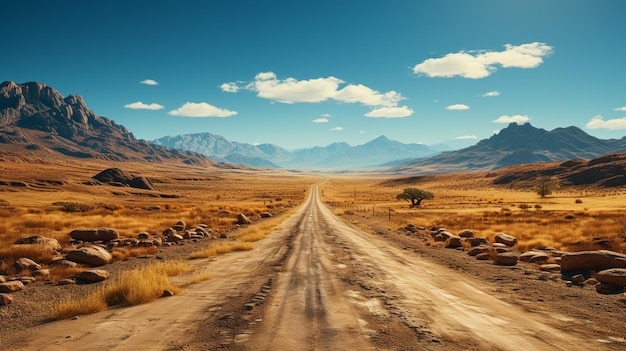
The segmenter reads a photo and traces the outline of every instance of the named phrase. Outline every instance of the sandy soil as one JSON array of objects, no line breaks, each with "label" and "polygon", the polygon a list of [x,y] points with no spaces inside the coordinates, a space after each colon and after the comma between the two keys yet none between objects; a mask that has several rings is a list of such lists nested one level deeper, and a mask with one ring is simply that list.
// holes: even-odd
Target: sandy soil
[{"label": "sandy soil", "polygon": [[[592,287],[567,287],[557,276],[539,272],[535,266],[526,263],[513,267],[499,267],[487,262],[474,260],[461,251],[424,246],[419,239],[393,230],[376,233],[350,224],[334,215],[320,202],[315,190],[312,195],[302,209],[283,224],[283,228],[257,243],[255,250],[234,253],[199,262],[197,274],[205,271],[215,275],[212,280],[188,286],[182,295],[162,299],[147,305],[114,309],[73,320],[39,323],[44,317],[26,318],[23,327],[8,327],[5,317],[18,312],[12,305],[3,311],[1,343],[3,349],[32,350],[314,350],[567,350],[625,350],[626,319],[626,303],[623,295],[598,295]],[[366,217],[354,215],[344,218],[367,228],[379,224],[369,223]],[[48,292],[50,287],[42,286],[39,290]]]}]

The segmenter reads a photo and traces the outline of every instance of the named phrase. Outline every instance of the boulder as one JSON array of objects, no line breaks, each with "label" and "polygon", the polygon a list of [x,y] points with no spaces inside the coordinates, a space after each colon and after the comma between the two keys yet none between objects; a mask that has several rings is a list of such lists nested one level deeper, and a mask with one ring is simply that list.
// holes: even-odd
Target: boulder
[{"label": "boulder", "polygon": [[68,268],[74,268],[78,267],[78,264],[75,262],[70,261],[63,258],[64,259],[61,259],[55,260],[50,263],[50,266],[54,266]]},{"label": "boulder", "polygon": [[2,283],[0,283],[0,293],[11,293],[23,290],[24,289],[24,285],[21,281],[17,280],[12,280],[14,281],[9,281]]},{"label": "boulder", "polygon": [[89,269],[91,270],[86,270],[80,273],[79,275],[79,279],[85,282],[92,283],[99,282],[107,279],[110,277],[110,273],[108,271],[99,269]]},{"label": "boulder", "polygon": [[77,240],[92,242],[99,241],[109,241],[114,240],[119,238],[119,234],[117,230],[112,228],[99,228],[95,229],[81,229],[73,230],[70,234],[71,238]]},{"label": "boulder", "polygon": [[454,236],[453,234],[444,230],[439,232],[433,237],[434,241],[439,242],[446,242],[449,238]]},{"label": "boulder", "polygon": [[495,239],[496,243],[501,243],[507,246],[512,247],[516,245],[518,240],[514,237],[505,233],[500,233],[495,236]]},{"label": "boulder", "polygon": [[184,240],[183,236],[179,234],[172,234],[168,236],[167,235],[166,242],[172,242],[177,243],[183,240]]},{"label": "boulder", "polygon": [[549,260],[551,256],[549,254],[540,252],[538,252],[527,260],[529,261],[527,262],[539,264],[543,264],[547,262]]},{"label": "boulder", "polygon": [[66,259],[77,263],[82,263],[91,266],[100,266],[104,265],[108,263],[112,260],[112,255],[107,251],[103,248],[98,246],[89,246],[76,249],[71,251],[67,254]]},{"label": "boulder", "polygon": [[51,273],[52,272],[48,269],[41,269],[32,272],[32,277],[46,279],[50,277]]},{"label": "boulder", "polygon": [[490,251],[491,258],[494,262],[494,264],[506,266],[511,266],[516,265],[519,259],[519,255],[514,252],[499,252],[495,249],[493,247]]},{"label": "boulder", "polygon": [[474,232],[468,229],[465,229],[461,231],[457,234],[459,237],[466,238],[473,238],[474,236]]},{"label": "boulder", "polygon": [[445,247],[448,248],[458,248],[462,247],[462,241],[460,236],[450,235],[446,241]]},{"label": "boulder", "polygon": [[621,287],[615,286],[611,284],[605,283],[600,283],[596,285],[595,284],[596,291],[601,294],[614,294],[622,292],[624,289]]},{"label": "boulder", "polygon": [[0,306],[8,305],[12,303],[13,302],[13,298],[9,294],[1,293],[0,294]]},{"label": "boulder", "polygon": [[22,257],[15,261],[14,266],[18,273],[25,270],[29,270],[33,271],[41,269],[41,265],[30,259],[25,257]]},{"label": "boulder", "polygon": [[583,271],[587,270],[600,271],[612,268],[626,268],[626,254],[623,254],[606,250],[601,250],[597,251],[584,251],[572,253],[567,253],[561,256],[561,271],[565,272],[570,271]]},{"label": "boulder", "polygon": [[490,252],[481,252],[475,256],[477,260],[487,260],[491,259],[491,255]]},{"label": "boulder", "polygon": [[488,242],[486,238],[478,238],[475,237],[471,238],[466,238],[465,241],[469,243],[471,247],[475,247],[480,245],[484,245],[488,244]]},{"label": "boulder", "polygon": [[247,225],[252,223],[252,222],[245,214],[241,213],[237,215],[237,224],[242,225]]},{"label": "boulder", "polygon": [[172,229],[178,232],[182,232],[185,231],[186,227],[186,223],[183,221],[178,221],[173,227],[172,225]]},{"label": "boulder", "polygon": [[604,283],[623,288],[626,287],[626,268],[613,268],[611,269],[603,270],[594,274],[594,278],[600,282],[600,283]]},{"label": "boulder", "polygon": [[468,251],[468,255],[471,256],[477,256],[478,254],[485,253],[489,253],[490,250],[488,246],[484,245],[478,245],[480,246],[473,247]]},{"label": "boulder", "polygon": [[560,271],[561,267],[560,265],[556,264],[541,264],[539,267],[540,271],[549,272],[556,272]]},{"label": "boulder", "polygon": [[17,245],[29,244],[32,245],[40,245],[48,247],[51,250],[61,250],[61,246],[57,239],[44,237],[39,235],[30,236],[25,238],[18,239],[15,243]]}]

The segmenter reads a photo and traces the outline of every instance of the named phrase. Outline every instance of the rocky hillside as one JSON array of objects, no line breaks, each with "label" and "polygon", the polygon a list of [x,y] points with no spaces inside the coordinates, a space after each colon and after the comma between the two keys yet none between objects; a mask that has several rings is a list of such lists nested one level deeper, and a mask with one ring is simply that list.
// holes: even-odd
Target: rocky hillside
[{"label": "rocky hillside", "polygon": [[438,173],[459,172],[475,170],[486,171],[498,169],[517,164],[527,164],[543,162],[562,161],[578,158],[588,160],[604,155],[626,151],[626,138],[604,140],[593,137],[576,127],[559,128],[549,131],[534,127],[528,123],[523,125],[513,123],[490,138],[482,140],[475,145],[457,151],[445,152],[431,158],[408,161],[392,169],[395,173],[412,172]]},{"label": "rocky hillside", "polygon": [[211,160],[200,154],[188,151],[173,150],[137,139],[124,127],[107,118],[96,115],[86,104],[81,96],[71,94],[64,98],[56,89],[37,82],[30,82],[22,84],[7,81],[0,84],[0,152],[18,154],[22,152],[38,154],[48,157],[59,155],[81,158],[92,158],[121,161],[147,161],[176,160],[191,164],[214,164]]}]

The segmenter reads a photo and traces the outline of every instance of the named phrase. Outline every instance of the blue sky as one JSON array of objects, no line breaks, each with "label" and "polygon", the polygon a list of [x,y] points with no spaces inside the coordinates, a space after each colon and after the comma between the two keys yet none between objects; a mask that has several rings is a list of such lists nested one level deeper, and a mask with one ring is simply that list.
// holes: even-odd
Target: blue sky
[{"label": "blue sky", "polygon": [[526,122],[547,130],[574,125],[601,139],[620,138],[626,135],[626,44],[626,1],[616,0],[489,0],[446,0],[262,1],[258,0],[190,1],[12,1],[0,0],[3,38],[0,53],[0,81],[38,81],[54,87],[64,95],[80,94],[95,112],[129,128],[137,138],[151,140],[167,135],[206,132],[222,135],[230,140],[251,143],[271,143],[290,149],[344,141],[356,146],[382,135],[401,142],[434,144],[459,138],[474,142],[491,136],[512,121]]}]

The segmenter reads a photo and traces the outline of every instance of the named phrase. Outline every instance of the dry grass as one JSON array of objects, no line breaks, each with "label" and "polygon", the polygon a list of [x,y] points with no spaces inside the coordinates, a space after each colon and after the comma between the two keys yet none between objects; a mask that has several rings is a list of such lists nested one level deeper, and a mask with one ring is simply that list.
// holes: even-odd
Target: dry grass
[{"label": "dry grass", "polygon": [[151,302],[162,296],[165,289],[175,294],[180,293],[182,289],[170,283],[168,276],[180,274],[192,270],[190,265],[181,261],[173,261],[165,263],[159,263],[124,272],[111,283],[85,298],[76,300],[70,298],[59,303],[53,307],[52,318],[57,319],[66,319],[81,314],[93,313],[105,310],[109,306],[124,304],[136,305]]},{"label": "dry grass", "polygon": [[190,254],[190,258],[193,259],[208,258],[216,256],[222,254],[239,251],[246,251],[254,249],[254,245],[250,243],[246,242],[234,242],[232,243],[221,243],[213,244],[205,249],[194,252]]},{"label": "dry grass", "polygon": [[[518,238],[519,248],[525,250],[533,248],[552,247],[567,251],[606,249],[626,253],[626,210],[623,205],[626,201],[626,189],[562,188],[558,193],[542,199],[535,192],[493,186],[485,175],[477,174],[470,177],[466,175],[443,175],[419,177],[410,182],[389,182],[387,178],[361,177],[335,177],[323,184],[323,200],[333,207],[335,214],[354,214],[357,222],[359,217],[377,221],[384,227],[396,229],[411,224],[425,227],[442,226],[452,232],[471,229],[479,236],[491,239],[499,232],[505,232]],[[408,202],[397,202],[394,197],[406,187],[416,187],[428,190],[435,194],[435,200],[425,200],[421,208],[409,208]]]},{"label": "dry grass", "polygon": [[193,284],[209,280],[213,278],[213,276],[214,275],[206,273],[208,274],[200,274],[192,276],[192,277],[188,282],[188,284]]}]

